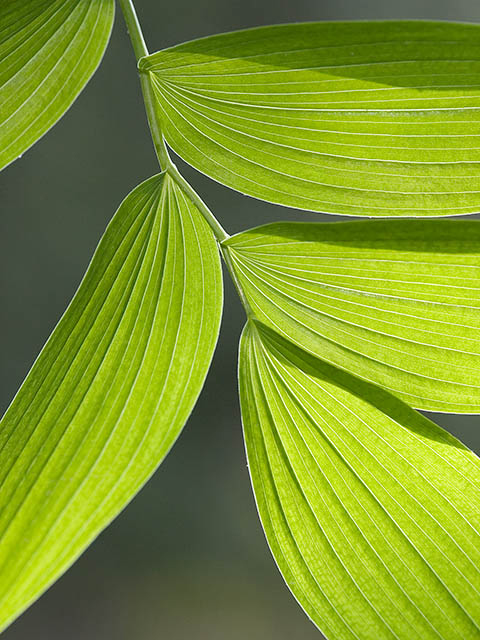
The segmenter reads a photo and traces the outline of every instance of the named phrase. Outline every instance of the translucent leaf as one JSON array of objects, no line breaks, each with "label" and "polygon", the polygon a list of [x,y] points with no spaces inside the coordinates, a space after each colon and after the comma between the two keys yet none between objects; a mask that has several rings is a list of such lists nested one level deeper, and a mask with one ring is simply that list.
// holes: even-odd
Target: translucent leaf
[{"label": "translucent leaf", "polygon": [[140,60],[140,70],[150,75],[165,136],[172,149],[200,171],[238,191],[279,204],[326,213],[380,216],[442,216],[480,211],[480,28],[476,25],[440,22],[360,22],[327,22],[263,27],[200,39],[162,51]]},{"label": "translucent leaf", "polygon": [[268,225],[237,235],[226,243],[242,286],[256,315],[260,320],[308,351],[365,379],[383,386],[416,407],[434,411],[480,413],[480,221],[415,220],[377,221],[333,223],[283,223]]},{"label": "translucent leaf", "polygon": [[113,22],[114,12],[114,0],[3,0],[0,4],[0,169],[9,164],[39,139],[68,109],[96,69],[106,48]]},{"label": "translucent leaf", "polygon": [[218,335],[222,303],[221,270],[215,241],[200,213],[167,176],[159,175],[143,183],[126,198],[107,229],[77,294],[50,338],[0,424],[0,627],[4,627],[60,575],[140,489],[167,453],[183,427],[204,382]]},{"label": "translucent leaf", "polygon": [[330,640],[428,640],[474,640],[480,633],[480,586],[479,493],[480,467],[478,458],[453,437],[390,394],[312,356],[262,326],[249,323],[242,339],[240,358],[240,387],[242,411],[249,465],[259,512],[271,550],[288,586],[311,619]]}]

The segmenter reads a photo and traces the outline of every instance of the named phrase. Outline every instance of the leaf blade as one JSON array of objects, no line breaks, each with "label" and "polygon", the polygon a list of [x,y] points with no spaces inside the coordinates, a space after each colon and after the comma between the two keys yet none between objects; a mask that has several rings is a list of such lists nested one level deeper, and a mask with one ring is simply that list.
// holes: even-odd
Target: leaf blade
[{"label": "leaf blade", "polygon": [[256,28],[204,38],[161,51],[142,59],[139,68],[150,76],[163,131],[171,148],[199,171],[240,192],[278,204],[327,213],[379,216],[438,216],[477,212],[480,206],[478,160],[478,114],[480,78],[480,52],[477,25],[417,21],[363,22],[310,23]]},{"label": "leaf blade", "polygon": [[165,174],[147,180],[127,197],[110,224],[75,297],[0,424],[0,505],[1,627],[5,626],[59,576],[141,488],[173,445],[191,411],[205,379],[218,335],[222,301],[220,263],[215,241],[202,216]]},{"label": "leaf blade", "polygon": [[480,225],[478,221],[378,221],[332,223],[276,223],[238,234],[225,243],[249,302],[260,320],[310,353],[387,389],[417,408],[435,411],[475,413],[480,412],[480,388],[475,374],[480,368],[479,315],[480,291],[477,285],[480,274]]},{"label": "leaf blade", "polygon": [[72,104],[100,63],[109,39],[114,17],[114,0],[56,0],[52,2],[37,0],[26,4],[20,0],[14,0],[1,8],[2,28],[0,35],[0,168],[4,168],[30,147],[51,128]]},{"label": "leaf blade", "polygon": [[309,616],[329,638],[464,638],[474,638],[478,633],[479,618],[478,601],[479,577],[478,566],[478,459],[458,441],[393,396],[308,355],[258,323],[248,325],[242,339],[240,353],[240,396],[248,461],[257,504],[269,545],[289,588]]}]

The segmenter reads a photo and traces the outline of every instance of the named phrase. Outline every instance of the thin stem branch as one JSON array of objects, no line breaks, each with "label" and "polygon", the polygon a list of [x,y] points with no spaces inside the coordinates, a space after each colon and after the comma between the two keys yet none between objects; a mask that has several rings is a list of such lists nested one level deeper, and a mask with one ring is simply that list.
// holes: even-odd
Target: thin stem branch
[{"label": "thin stem branch", "polygon": [[230,237],[220,224],[214,215],[208,207],[187,181],[180,173],[178,169],[174,163],[170,161],[170,164],[167,169],[167,172],[195,205],[207,222],[212,230],[218,242],[220,243]]},{"label": "thin stem branch", "polygon": [[141,85],[148,122],[157,157],[161,168],[167,170],[174,166],[168,153],[162,133],[159,124],[159,120],[155,112],[155,105],[152,86],[148,76],[141,72],[140,77]]},{"label": "thin stem branch", "polygon": [[135,9],[132,0],[118,0],[123,13],[124,18],[132,44],[132,45],[137,61],[141,58],[149,54]]},{"label": "thin stem branch", "polygon": [[[172,163],[167,151],[155,111],[155,104],[151,84],[147,75],[140,73],[140,79],[146,112],[150,130],[156,153],[161,169],[167,169]],[[137,62],[143,57],[149,54],[135,8],[132,0],[119,0],[119,1]]]},{"label": "thin stem branch", "polygon": [[[168,153],[160,127],[160,121],[155,110],[155,103],[152,86],[148,74],[140,73],[141,85],[148,122],[159,163],[161,168],[166,170],[180,187],[194,203],[208,223],[219,242],[221,242],[229,237],[223,228],[208,207],[195,192],[178,170],[172,161]],[[132,0],[119,0],[137,61],[141,58],[148,55],[148,51],[134,5]]]},{"label": "thin stem branch", "polygon": [[[149,127],[159,163],[161,168],[165,170],[195,205],[211,228],[218,242],[225,262],[246,312],[250,318],[254,315],[240,283],[236,275],[228,248],[221,244],[230,237],[207,206],[181,174],[169,156],[160,126],[160,120],[155,110],[155,103],[152,86],[148,74],[140,73],[141,85]],[[123,13],[137,62],[143,57],[149,54],[134,5],[132,0],[118,0]]]}]

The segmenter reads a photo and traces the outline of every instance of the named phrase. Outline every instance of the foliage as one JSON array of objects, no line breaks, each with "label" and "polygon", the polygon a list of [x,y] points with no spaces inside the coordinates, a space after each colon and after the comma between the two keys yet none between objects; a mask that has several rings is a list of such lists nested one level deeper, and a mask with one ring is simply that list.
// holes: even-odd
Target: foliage
[{"label": "foliage", "polygon": [[478,413],[480,409],[480,389],[478,379],[473,373],[480,370],[480,226],[477,221],[427,220],[375,221],[337,223],[277,223],[237,235],[226,243],[244,292],[257,318],[307,351],[397,394],[414,407],[435,411]]},{"label": "foliage", "polygon": [[0,169],[12,162],[42,136],[68,109],[98,66],[107,45],[113,23],[114,11],[114,0],[32,0],[4,0],[0,9],[1,24],[0,39]]},{"label": "foliage", "polygon": [[[217,340],[222,307],[221,254],[243,302],[248,319],[240,346],[239,382],[243,424],[253,488],[269,545],[289,588],[314,623],[331,639],[472,639],[480,636],[479,460],[470,450],[412,408],[472,413],[480,411],[480,316],[480,229],[478,221],[378,220],[335,223],[275,223],[230,237],[172,163],[165,143],[196,168],[236,190],[280,204],[330,213],[392,217],[442,216],[480,211],[480,167],[478,150],[480,50],[478,26],[463,24],[423,22],[317,23],[266,27],[205,38],[149,55],[131,1],[120,0],[137,59],[150,129],[162,172],[138,186],[123,202],[104,234],[80,287],[0,423],[0,628],[5,628],[62,573],[147,481],[176,440],[203,386]],[[0,8],[0,112],[1,166],[5,166],[35,142],[68,108],[96,68],[106,47],[113,19],[113,0],[7,0]]]},{"label": "foliage", "polygon": [[477,638],[480,548],[475,528],[478,524],[479,459],[448,434],[390,394],[312,356],[251,320],[243,336],[240,357],[240,389],[248,457],[260,514],[273,554],[286,580],[302,607],[328,638]]},{"label": "foliage", "polygon": [[141,184],[125,199],[108,227],[76,296],[45,346],[2,421],[0,461],[2,489],[2,510],[0,514],[1,618],[3,624],[53,581],[130,500],[161,462],[179,434],[201,390],[217,341],[222,303],[220,262],[212,233],[198,211],[165,173]]},{"label": "foliage", "polygon": [[156,53],[140,61],[139,71],[149,73],[158,103],[163,132],[171,148],[200,171],[241,192],[280,204],[327,213],[376,216],[449,215],[479,211],[480,153],[472,126],[479,123],[480,48],[477,25],[423,22],[370,22],[321,23],[266,27],[205,38]]}]

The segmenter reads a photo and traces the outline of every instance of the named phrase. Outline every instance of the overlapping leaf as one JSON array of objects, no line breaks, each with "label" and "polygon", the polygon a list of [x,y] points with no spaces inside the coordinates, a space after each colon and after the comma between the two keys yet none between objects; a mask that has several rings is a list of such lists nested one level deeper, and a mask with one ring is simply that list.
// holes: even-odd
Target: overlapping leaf
[{"label": "overlapping leaf", "polygon": [[392,395],[310,355],[256,322],[249,323],[242,339],[240,357],[240,394],[248,458],[256,499],[268,541],[285,580],[302,607],[329,640],[428,640],[475,640],[480,633],[479,459],[458,441]]},{"label": "overlapping leaf", "polygon": [[415,407],[438,411],[480,413],[480,221],[379,220],[345,223],[283,223],[268,225],[239,234],[226,243],[246,295],[258,318],[308,351],[365,379],[379,384],[397,394]]},{"label": "overlapping leaf", "polygon": [[0,4],[0,169],[14,160],[27,149],[55,123],[71,105],[97,67],[105,50],[113,23],[114,11],[114,0],[3,0]]},{"label": "overlapping leaf", "polygon": [[214,36],[187,43],[150,55],[139,62],[141,71],[150,75],[167,141],[178,154],[203,173],[244,193],[279,204],[328,213],[381,216],[442,216],[480,211],[480,28],[476,25],[435,22],[363,22],[317,23],[273,26]]},{"label": "overlapping leaf", "polygon": [[143,183],[127,197],[107,229],[82,284],[0,424],[0,629],[4,626],[47,587],[130,500],[157,467],[177,437],[203,385],[217,339],[222,305],[221,272],[215,241],[200,213],[167,176],[159,175]]}]

